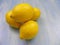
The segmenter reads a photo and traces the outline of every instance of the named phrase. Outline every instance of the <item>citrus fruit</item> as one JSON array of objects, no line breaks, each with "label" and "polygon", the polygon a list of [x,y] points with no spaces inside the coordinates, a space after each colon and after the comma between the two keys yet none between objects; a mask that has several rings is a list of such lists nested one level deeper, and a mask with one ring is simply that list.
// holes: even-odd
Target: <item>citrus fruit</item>
[{"label": "citrus fruit", "polygon": [[36,8],[34,8],[34,15],[32,19],[32,20],[36,20],[40,17],[41,11],[40,13],[40,9]]},{"label": "citrus fruit", "polygon": [[34,38],[38,32],[38,26],[37,22],[33,21],[29,21],[27,22],[21,26],[20,31],[19,30],[20,34],[19,37],[22,39],[29,40]]},{"label": "citrus fruit", "polygon": [[12,11],[13,10],[11,10],[7,12],[6,15],[6,22],[11,26],[15,28],[19,28],[20,26],[20,24],[16,22],[15,21],[12,17],[11,19]]},{"label": "citrus fruit", "polygon": [[33,11],[34,13],[32,6],[26,3],[21,3],[23,4],[19,4],[14,7],[12,13],[13,11],[13,13],[12,17],[18,22],[25,22],[29,20],[33,17]]}]

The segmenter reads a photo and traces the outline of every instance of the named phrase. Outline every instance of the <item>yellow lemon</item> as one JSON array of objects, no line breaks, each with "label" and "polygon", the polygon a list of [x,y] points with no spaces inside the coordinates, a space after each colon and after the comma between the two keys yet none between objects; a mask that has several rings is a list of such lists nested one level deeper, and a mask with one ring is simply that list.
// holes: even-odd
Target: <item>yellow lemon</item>
[{"label": "yellow lemon", "polygon": [[29,21],[27,22],[21,26],[20,31],[19,30],[20,34],[19,37],[22,39],[29,40],[34,38],[38,32],[38,26],[37,22],[33,21]]},{"label": "yellow lemon", "polygon": [[19,4],[14,7],[12,13],[13,11],[13,13],[12,17],[18,22],[24,22],[30,20],[33,16],[33,10],[32,6],[26,3],[22,3],[24,4]]},{"label": "yellow lemon", "polygon": [[19,28],[20,26],[20,24],[16,22],[11,18],[12,12],[13,11],[8,11],[6,15],[6,22],[11,26],[15,28]]},{"label": "yellow lemon", "polygon": [[32,20],[36,20],[40,17],[41,11],[40,13],[40,9],[36,8],[34,8],[34,15],[32,19]]}]

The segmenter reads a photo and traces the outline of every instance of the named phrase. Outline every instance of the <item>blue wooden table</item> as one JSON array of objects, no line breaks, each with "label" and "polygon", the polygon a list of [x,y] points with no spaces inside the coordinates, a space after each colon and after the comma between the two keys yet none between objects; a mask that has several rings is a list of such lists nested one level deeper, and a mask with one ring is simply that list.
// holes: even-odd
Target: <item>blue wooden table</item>
[{"label": "blue wooden table", "polygon": [[[0,45],[60,45],[60,0],[0,0]],[[21,3],[28,3],[32,5],[34,7],[40,8],[41,12],[41,16],[38,20],[39,28],[39,32],[37,36],[35,37],[36,38],[30,41],[27,41],[19,39],[19,33],[20,32],[16,31],[17,30],[10,27],[9,26],[6,22],[5,19],[5,15],[7,11],[13,9],[13,8],[16,4],[20,4]]]}]

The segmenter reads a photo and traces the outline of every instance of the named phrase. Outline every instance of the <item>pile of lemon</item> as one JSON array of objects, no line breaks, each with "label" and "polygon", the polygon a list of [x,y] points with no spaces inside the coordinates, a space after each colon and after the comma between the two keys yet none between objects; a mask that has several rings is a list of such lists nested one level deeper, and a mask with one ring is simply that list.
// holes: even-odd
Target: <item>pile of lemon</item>
[{"label": "pile of lemon", "polygon": [[40,16],[41,13],[39,9],[37,8],[33,8],[30,4],[24,3],[16,5],[12,10],[11,10],[6,13],[6,22],[11,26],[15,28],[19,28],[19,36],[20,38],[25,40],[29,40],[34,38],[38,32],[38,23],[34,20],[37,20]]}]

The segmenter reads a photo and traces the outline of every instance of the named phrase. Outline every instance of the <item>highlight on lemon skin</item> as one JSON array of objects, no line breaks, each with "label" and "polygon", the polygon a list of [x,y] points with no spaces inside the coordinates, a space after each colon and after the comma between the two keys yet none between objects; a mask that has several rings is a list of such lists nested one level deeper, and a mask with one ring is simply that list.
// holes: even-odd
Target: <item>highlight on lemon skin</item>
[{"label": "highlight on lemon skin", "polygon": [[11,10],[7,12],[5,18],[6,18],[6,22],[12,27],[17,28],[19,28],[21,24],[16,22],[12,17],[11,19],[12,11],[13,10]]},{"label": "highlight on lemon skin", "polygon": [[29,20],[33,17],[33,12],[34,14],[33,8],[30,4],[24,3],[20,4],[19,4],[14,7],[12,12],[13,12],[12,18],[13,17],[16,21],[17,22],[25,22]]},{"label": "highlight on lemon skin", "polygon": [[37,34],[38,32],[38,26],[37,22],[33,21],[29,21],[27,22],[21,26],[19,32],[20,34],[19,35],[20,39],[29,40],[33,39]]},{"label": "highlight on lemon skin", "polygon": [[34,12],[34,16],[33,16],[32,20],[36,20],[40,17],[41,13],[40,9],[38,8],[33,8]]}]

